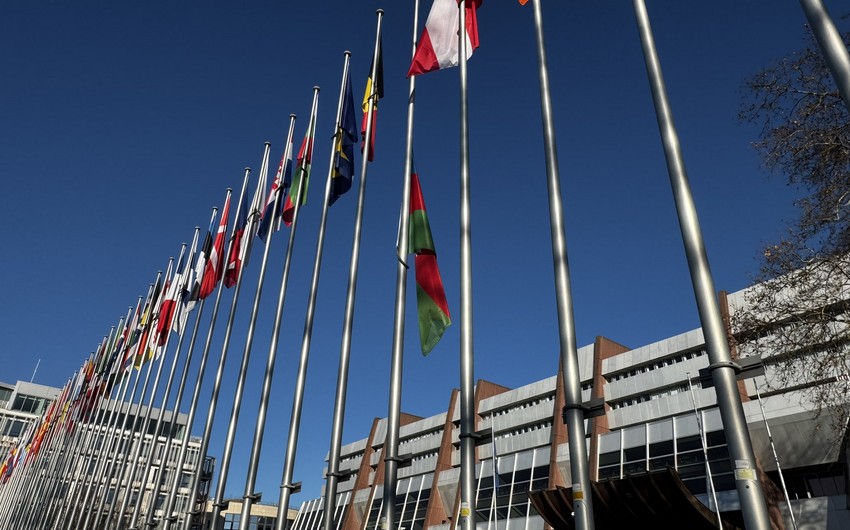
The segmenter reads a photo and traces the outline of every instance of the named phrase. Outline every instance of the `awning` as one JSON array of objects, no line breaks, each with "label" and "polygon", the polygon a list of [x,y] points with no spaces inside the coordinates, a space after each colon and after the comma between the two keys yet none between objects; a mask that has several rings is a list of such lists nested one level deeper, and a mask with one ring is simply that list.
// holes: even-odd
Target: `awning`
[{"label": "awning", "polygon": [[[591,483],[593,494],[594,521],[596,530],[620,530],[639,523],[653,530],[708,530],[717,528],[717,515],[698,500],[685,486],[674,469],[670,468],[664,471],[630,475],[621,479],[610,479]],[[575,530],[575,521],[573,517],[572,488],[558,487],[550,490],[528,492],[531,502],[546,522],[556,530]],[[740,510],[720,513],[724,530],[743,530],[744,526]]]}]

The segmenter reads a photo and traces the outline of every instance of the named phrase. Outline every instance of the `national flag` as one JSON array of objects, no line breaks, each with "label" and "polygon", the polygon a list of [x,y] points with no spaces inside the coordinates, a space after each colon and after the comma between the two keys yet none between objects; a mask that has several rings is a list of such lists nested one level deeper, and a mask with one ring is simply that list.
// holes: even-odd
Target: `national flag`
[{"label": "national flag", "polygon": [[133,366],[136,345],[141,334],[141,330],[139,326],[139,321],[141,317],[142,304],[140,297],[132,318],[127,328],[127,337],[125,341],[124,351],[124,355],[121,363],[124,371],[129,371]]},{"label": "national flag", "polygon": [[224,285],[229,288],[236,284],[239,275],[242,262],[242,246],[247,242],[245,236],[247,224],[249,204],[247,194],[243,193],[234,226],[231,242],[230,253],[225,270],[224,279]]},{"label": "national flag", "polygon": [[[378,101],[384,97],[382,46],[381,40],[379,39],[377,49],[377,68],[374,67],[376,59],[374,56],[371,64],[362,103],[362,109],[363,115],[361,125],[361,154],[365,146],[368,112],[370,99],[373,99],[372,108],[371,133],[370,137],[368,159],[371,163],[374,159],[376,128]],[[376,79],[372,78],[374,68],[375,74]]]},{"label": "national flag", "polygon": [[[286,197],[292,182],[292,149],[291,142],[285,149],[280,161],[275,177],[273,181],[266,205],[261,217],[257,231],[257,236],[264,242],[273,225],[276,231],[280,229],[280,217],[282,213]],[[278,210],[273,212],[275,200],[278,200]]]},{"label": "national flag", "polygon": [[[459,53],[458,32],[460,15],[457,0],[434,0],[433,4],[407,76],[416,75],[459,65]],[[481,4],[483,0],[464,0],[466,12],[466,51],[468,60],[479,45],[476,10]]]},{"label": "national flag", "polygon": [[197,281],[201,281],[198,297],[200,299],[204,299],[212,293],[219,280],[221,280],[224,272],[223,267],[223,257],[225,250],[225,245],[230,203],[230,192],[228,192],[224,208],[223,208],[217,233],[214,242],[210,248],[202,252],[204,259],[199,258],[196,268]]},{"label": "national flag", "polygon": [[423,355],[427,355],[440,340],[445,330],[451,323],[450,316],[442,280],[437,263],[435,249],[418,176],[415,169],[411,176],[409,239],[409,252],[415,255],[415,273],[417,288],[417,299],[420,340]]},{"label": "national flag", "polygon": [[290,226],[293,220],[296,202],[300,199],[300,205],[304,205],[307,199],[307,195],[311,165],[315,124],[315,116],[311,116],[307,131],[301,145],[296,161],[297,165],[290,190],[285,202],[282,217],[286,226]]},{"label": "national flag", "polygon": [[182,287],[183,277],[182,273],[184,257],[181,254],[175,273],[171,279],[166,282],[165,291],[158,315],[155,336],[155,345],[158,347],[165,345],[170,331],[176,310],[178,301]]},{"label": "national flag", "polygon": [[159,309],[161,283],[158,279],[139,319],[137,329],[136,339],[132,347],[130,356],[132,363],[130,366],[138,369],[153,356],[151,348],[149,347],[151,330],[155,314]]},{"label": "national flag", "polygon": [[344,87],[342,114],[335,138],[335,145],[334,162],[332,174],[332,187],[328,205],[332,205],[337,199],[351,188],[354,172],[354,154],[353,147],[357,139],[356,119],[354,112],[354,102],[351,84],[350,75],[347,75]]}]

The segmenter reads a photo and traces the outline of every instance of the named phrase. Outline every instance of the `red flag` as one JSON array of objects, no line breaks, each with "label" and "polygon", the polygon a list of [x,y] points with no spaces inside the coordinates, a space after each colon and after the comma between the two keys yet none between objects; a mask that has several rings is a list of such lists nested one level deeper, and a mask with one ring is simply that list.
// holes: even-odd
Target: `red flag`
[{"label": "red flag", "polygon": [[[225,205],[222,212],[219,227],[214,242],[204,263],[203,272],[199,294],[199,298],[203,299],[210,295],[218,282],[222,278],[224,271],[222,267],[223,256],[225,248],[227,225],[229,214],[230,194],[228,193]],[[203,258],[199,257],[199,264]],[[200,272],[198,272],[198,277],[201,277]],[[203,249],[201,254],[204,255]]]}]

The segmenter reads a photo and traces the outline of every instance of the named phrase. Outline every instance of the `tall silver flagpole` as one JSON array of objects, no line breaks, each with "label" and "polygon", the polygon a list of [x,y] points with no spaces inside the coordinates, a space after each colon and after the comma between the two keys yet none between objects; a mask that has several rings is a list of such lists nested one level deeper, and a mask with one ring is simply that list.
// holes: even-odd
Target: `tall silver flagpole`
[{"label": "tall silver flagpole", "polygon": [[[59,429],[58,435],[50,437],[49,450],[45,446],[45,452],[41,452],[42,458],[32,458],[28,455],[14,466],[11,483],[16,492],[14,504],[20,506],[14,518],[14,527],[33,528],[41,510],[44,494],[39,491],[39,483],[49,480],[52,474],[54,482],[60,482],[61,476],[59,469],[68,461],[71,450],[69,446],[69,439],[74,438],[78,431],[72,434],[64,426]],[[33,440],[37,433],[44,418],[32,422],[26,431],[22,431],[21,438]],[[21,454],[17,454],[15,458],[21,458]],[[43,458],[46,453],[50,458]]]},{"label": "tall silver flagpole", "polygon": [[[183,437],[176,461],[177,465],[166,500],[166,506],[162,523],[164,530],[169,530],[172,523],[179,519],[174,514],[177,492],[185,464],[184,463],[191,431],[193,425],[209,352],[215,322],[218,312],[222,289],[219,283],[207,334],[208,333],[200,361]],[[190,351],[192,351],[196,334],[199,330],[202,311],[205,304],[205,298],[200,299]],[[194,476],[200,476],[199,468],[204,454],[199,453],[195,468]],[[211,235],[217,209],[214,207],[209,231]],[[232,191],[229,187],[226,194],[225,204],[229,204]],[[228,243],[227,253],[224,255],[229,255],[230,243]],[[203,274],[204,270],[197,270],[197,274]],[[189,498],[190,504],[194,502],[193,498]],[[221,214],[226,215],[227,211]]]},{"label": "tall silver flagpole", "polygon": [[584,410],[581,395],[581,387],[567,250],[560,185],[559,166],[549,82],[549,77],[544,40],[541,0],[533,0],[533,6],[539,67],[540,96],[546,167],[551,239],[559,330],[560,364],[564,372],[565,408],[564,415],[567,426],[574,514],[577,530],[591,530],[595,528],[592,493],[587,453]]},{"label": "tall silver flagpole", "polygon": [[766,416],[764,407],[757,382],[753,380],[753,385],[755,390],[767,436],[769,441],[779,477],[789,514],[794,530],[798,530],[798,526],[791,503],[776,449],[774,442]]},{"label": "tall silver flagpole", "polygon": [[[173,294],[175,298],[170,321],[164,330],[166,334],[165,343],[161,346],[164,356],[167,351],[172,333],[178,332],[178,340],[175,349],[166,385],[153,429],[153,434],[151,442],[144,457],[144,467],[140,476],[142,484],[139,499],[134,507],[130,521],[129,529],[137,529],[147,481],[159,446],[159,438],[161,431],[166,432],[159,465],[155,477],[166,467],[169,459],[170,442],[173,436],[169,432],[162,429],[164,417],[167,409],[185,335],[185,328],[177,331],[176,321],[180,317],[181,307],[180,294],[184,292],[196,249],[199,235],[200,227],[196,226],[187,259],[182,264],[182,269],[175,273],[172,283],[179,283],[174,289]],[[158,482],[155,478],[149,501],[146,506],[146,512],[152,516],[158,495]],[[173,407],[170,425],[175,419],[180,409]],[[182,255],[179,261],[183,261]]]},{"label": "tall silver flagpole", "polygon": [[[700,438],[705,465],[706,475],[710,488],[710,493],[717,523],[717,528],[723,528],[723,525],[718,502],[713,478],[711,470],[705,436],[705,431],[703,427],[702,414],[698,408],[695,394],[689,371],[685,373],[687,379],[696,421]],[[713,508],[709,504],[709,509]]]},{"label": "tall silver flagpole", "polygon": [[[107,426],[113,416],[116,404],[110,397],[113,393],[112,387],[108,392],[104,392],[96,408],[97,413],[94,421],[90,423],[90,429],[87,434],[87,438],[70,469],[66,467],[64,471],[66,479],[59,490],[55,489],[47,494],[49,498],[55,499],[46,511],[43,518],[44,526],[49,526],[57,510],[61,510],[68,499],[70,491],[78,489],[88,477],[91,463],[98,448],[103,446],[105,442],[103,436],[107,430]],[[123,334],[123,330],[127,326],[132,315],[133,307],[129,307],[127,316],[119,321],[117,335]],[[108,384],[114,373],[114,364],[106,374],[104,384]],[[117,345],[113,343],[106,354],[113,357]],[[120,388],[114,388],[117,399]]]},{"label": "tall silver flagpole", "polygon": [[[306,373],[307,359],[309,351],[309,342],[312,325],[326,221],[331,188],[331,174],[329,170],[325,191],[319,228],[317,248],[305,322],[299,366],[297,376],[290,423],[281,487],[280,499],[276,521],[276,530],[286,530],[289,498],[295,487],[292,483],[292,467],[294,463],[295,448],[300,418],[300,411]],[[319,86],[313,86],[314,91],[308,130],[315,131],[315,127],[318,105]],[[295,203],[297,209],[301,201],[300,196],[304,189],[303,182],[299,186],[299,196]]]},{"label": "tall silver flagpole", "polygon": [[[245,383],[247,376],[257,317],[259,312],[260,303],[273,230],[270,229],[265,242],[252,309],[249,321],[245,345],[243,351],[225,443],[217,485],[211,520],[218,521],[222,508],[227,507],[228,502],[224,499],[232,454]],[[264,207],[264,201],[256,200],[264,196],[270,151],[270,142],[265,142],[264,152],[257,189],[245,230],[252,238],[258,224],[259,209]],[[245,257],[250,250],[245,248]],[[242,268],[238,274],[242,277]]]},{"label": "tall silver flagpole", "polygon": [[[220,391],[221,382],[223,378],[227,354],[232,333],[232,326],[237,306],[243,275],[240,271],[237,277],[226,326],[224,339],[221,350],[207,416],[192,480],[188,493],[189,505],[183,522],[184,530],[191,530],[195,499],[198,494],[201,475],[201,469],[209,447],[210,437],[215,415],[215,411]],[[205,348],[205,354],[210,344],[220,296],[223,289],[223,281],[219,282],[215,308],[209,331]],[[245,172],[239,201],[234,219],[239,219],[243,198],[247,192],[247,185],[250,172],[250,168],[245,168]],[[222,257],[221,270],[225,270],[234,241],[236,227],[234,222],[227,253]],[[166,529],[170,523],[166,521]]]},{"label": "tall silver flagpole", "polygon": [[[326,477],[327,483],[324,500],[324,510],[325,516],[323,523],[325,530],[331,530],[336,509],[336,499],[339,476],[339,464],[350,358],[350,351],[359,256],[360,240],[365,199],[367,169],[370,153],[373,124],[373,113],[378,86],[384,81],[378,79],[378,66],[381,62],[380,54],[381,24],[384,12],[379,8],[376,12],[378,18],[376,39],[373,53],[372,68],[370,74],[371,83],[367,106],[365,139],[363,145],[361,165],[361,174],[354,228],[354,237],[351,256],[342,333],[336,392],[332,419],[331,440],[329,452],[329,469]],[[336,134],[340,135],[344,89],[349,73],[349,61],[347,55],[340,94],[336,123]],[[330,159],[334,160],[333,150]]]},{"label": "tall silver flagpole", "polygon": [[[106,455],[111,453],[117,445],[115,433],[117,429],[117,416],[120,412],[129,388],[132,375],[124,374],[121,379],[120,389],[115,401],[112,405],[112,410],[106,424],[105,434],[98,452],[100,456],[95,462],[95,467],[88,477],[84,477],[80,485],[65,499],[53,527],[56,530],[63,528],[66,520],[74,517],[68,517],[67,510],[73,508],[81,497],[87,499],[91,493],[92,489],[96,489],[106,464]],[[116,361],[119,365],[118,371],[124,371],[123,356]],[[137,310],[139,314],[143,309],[141,295],[137,302]],[[133,383],[131,396],[134,392],[139,379],[137,373]],[[150,298],[153,291],[153,284],[150,284],[146,299]],[[125,351],[130,347],[127,343],[121,347]],[[128,325],[135,325],[134,321],[129,321]],[[129,329],[128,334],[134,330]],[[81,493],[85,490],[85,494]]]},{"label": "tall silver flagpole", "polygon": [[[119,456],[125,464],[134,432],[131,424],[128,429],[127,423],[130,418],[140,381],[142,382],[141,394],[136,405],[137,415],[141,408],[141,402],[144,398],[152,369],[153,363],[148,363],[143,382],[141,373],[142,366],[129,368],[136,371],[126,414],[121,420],[122,423],[117,434],[111,439],[109,451],[111,458],[99,458],[100,472],[95,472],[95,478],[90,485],[81,504],[83,510],[77,522],[83,521],[82,528],[88,528],[92,515],[99,525],[101,519]],[[140,321],[148,305],[152,307],[155,302],[156,288],[160,283],[162,276],[162,271],[158,271],[155,282],[150,285],[145,304],[140,315]],[[134,356],[133,362],[139,350],[143,351],[146,346],[142,341],[141,335],[134,349],[130,349]],[[116,483],[111,504],[117,503],[117,496],[120,483]],[[95,501],[102,481],[103,492],[95,506]],[[75,530],[79,525],[70,524],[65,530]],[[95,495],[89,504],[90,493]],[[119,407],[119,417],[123,406],[123,402]],[[69,520],[72,524],[75,520],[72,516]],[[85,512],[85,521],[81,516]],[[149,326],[151,322],[145,322]]]},{"label": "tall silver flagpole", "polygon": [[460,337],[460,446],[461,453],[460,504],[459,520],[462,530],[474,530],[476,526],[476,514],[474,509],[475,435],[474,373],[473,333],[471,228],[468,110],[467,91],[467,74],[466,1],[458,3],[459,15],[459,26],[458,30],[460,79],[460,271],[460,310],[461,314]]},{"label": "tall silver flagpole", "polygon": [[[272,334],[272,342],[269,350],[263,383],[260,403],[256,422],[252,447],[244,490],[242,512],[240,523],[240,529],[247,529],[250,523],[251,508],[253,501],[260,497],[254,491],[262,445],[264,429],[271,389],[277,346],[277,338],[281,323],[295,234],[296,230],[300,200],[296,199],[294,213],[291,225],[285,257],[281,283]],[[266,240],[267,248],[274,231],[274,224],[280,210],[280,205],[284,199],[282,181],[275,191],[272,210],[266,213],[272,216]],[[291,113],[289,129],[284,149],[284,164],[291,164],[291,152],[296,115]],[[286,173],[287,167],[281,166],[281,173]],[[299,185],[299,192],[303,189]]]},{"label": "tall silver flagpole", "polygon": [[[194,324],[180,380],[173,410],[172,420],[168,430],[170,434],[171,426],[176,425],[176,420],[180,410],[183,398],[183,393],[187,384],[195,345],[200,326],[200,321],[205,301],[201,299],[198,305]],[[162,485],[165,475],[165,465],[160,465],[153,482],[153,491],[158,493]],[[177,435],[168,434],[162,454],[166,456],[170,454],[172,441]],[[153,520],[154,510],[149,508],[146,514],[145,526],[155,527]],[[174,474],[180,478],[182,471],[183,459],[174,460]],[[184,277],[184,289],[193,290],[193,283],[188,280],[193,280],[191,272]],[[217,207],[213,207],[208,232],[210,234],[216,218]],[[190,433],[190,426],[186,425],[184,429],[183,440],[187,440]],[[192,259],[198,259],[193,249],[192,256],[187,265],[189,269],[193,269]],[[171,511],[163,511],[163,519],[171,516]]]},{"label": "tall silver flagpole", "polygon": [[[83,453],[88,449],[94,430],[94,417],[90,416],[84,428],[82,424],[82,416],[70,437],[70,442],[65,440],[61,451],[52,452],[49,458],[29,457],[28,459],[32,465],[30,472],[34,482],[35,477],[41,476],[41,480],[30,486],[29,490],[24,497],[36,500],[30,504],[31,515],[25,524],[25,528],[38,528],[48,520],[49,515],[58,503],[61,491],[70,488],[71,478],[82,474],[86,468],[81,468],[81,473],[75,473],[82,460]],[[98,400],[97,408],[91,403],[89,411],[97,410],[99,416],[101,395],[96,398],[88,398]],[[92,378],[89,382],[89,388],[92,388],[96,376],[99,384],[100,375],[93,372]],[[104,355],[105,343],[101,344],[100,355]],[[114,325],[110,332],[109,339],[115,332]],[[46,416],[41,416],[40,424],[46,420]],[[86,412],[82,410],[81,415]]]},{"label": "tall silver flagpole", "polygon": [[846,108],[850,111],[850,54],[830,16],[822,0],[799,0],[802,7],[837,86]]},{"label": "tall silver flagpole", "polygon": [[771,526],[765,498],[755,467],[756,463],[740,397],[737,391],[736,370],[729,349],[697,216],[664,83],[644,0],[633,0],[649,80],[684,245],[709,358],[709,365],[716,388],[717,399],[731,460],[735,470],[735,480],[746,530],[767,530]]},{"label": "tall silver flagpole", "polygon": [[[157,311],[157,318],[151,322],[152,329],[148,338],[155,358],[148,362],[157,361],[157,370],[142,423],[142,428],[135,442],[133,453],[129,466],[125,466],[124,472],[128,476],[120,509],[117,513],[117,526],[123,527],[125,517],[132,495],[134,482],[141,464],[141,454],[150,425],[153,409],[167,354],[168,336],[164,348],[160,349],[158,345],[158,335],[153,327],[154,322],[158,322],[160,316],[159,312],[168,293],[169,286],[174,280],[175,273],[172,260],[169,265],[165,281],[160,292],[159,299],[156,307]],[[135,507],[143,502],[147,479],[146,475],[140,482],[138,496]],[[183,259],[187,244],[183,243],[178,260],[178,265]],[[151,438],[151,447],[157,443],[157,435],[155,431]],[[113,514],[111,509],[107,519],[107,527]]]},{"label": "tall silver flagpole", "polygon": [[[384,469],[383,521],[387,529],[396,530],[395,502],[394,497],[397,487],[397,475],[399,460],[398,452],[399,440],[402,379],[404,355],[404,334],[409,247],[410,193],[412,168],[415,92],[416,75],[409,77],[409,94],[407,108],[406,145],[401,203],[400,207],[396,273],[396,289],[388,405],[387,428],[383,449]],[[411,59],[415,56],[417,45],[419,0],[414,0]],[[328,525],[324,530],[332,530]]]}]

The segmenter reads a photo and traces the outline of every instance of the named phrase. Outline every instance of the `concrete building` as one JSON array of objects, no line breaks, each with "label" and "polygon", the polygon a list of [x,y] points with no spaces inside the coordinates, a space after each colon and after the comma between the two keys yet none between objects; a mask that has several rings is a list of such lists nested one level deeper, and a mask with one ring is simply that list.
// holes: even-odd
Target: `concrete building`
[{"label": "concrete building", "polygon": [[[160,518],[178,466],[180,470],[175,508],[181,519],[191,509],[200,509],[206,501],[214,462],[209,458],[202,460],[200,471],[202,475],[198,502],[191,507],[188,493],[200,448],[200,439],[190,437],[183,461],[178,464],[179,451],[186,432],[187,415],[165,411],[111,399],[103,401],[87,422],[78,422],[72,430],[63,430],[53,442],[45,444],[40,452],[41,462],[28,470],[23,483],[10,482],[0,485],[0,494],[6,502],[53,517],[67,517],[82,506],[65,507],[72,502],[80,503],[85,497],[86,490],[92,490],[90,505],[102,505],[106,514],[114,501],[117,511],[129,489],[129,512],[140,501],[140,513],[146,514],[152,503],[156,520]],[[19,381],[15,385],[0,383],[0,457],[7,454],[10,447],[17,447],[30,425],[39,421],[49,404],[60,395],[61,389]],[[139,443],[136,477],[128,489],[130,461]],[[154,482],[159,468],[163,463],[166,467],[156,495]],[[59,477],[53,480],[26,481],[34,477]],[[163,459],[163,451],[168,440],[169,453]],[[28,498],[51,499],[32,503]],[[150,467],[145,456],[152,453]],[[146,477],[140,476],[146,468],[150,471]],[[151,443],[159,446],[151,453]],[[36,517],[28,513],[27,518]]]},{"label": "concrete building", "polygon": [[[207,519],[204,530],[239,530],[243,505],[242,499],[225,499],[227,506],[221,510],[220,519],[214,523]],[[249,530],[275,530],[276,526],[278,507],[277,505],[254,502],[251,506],[251,519],[249,523]],[[290,508],[287,515],[287,523],[285,528],[289,529],[298,513],[296,509]],[[213,514],[214,500],[206,502],[205,510],[207,514]]]},{"label": "concrete building", "polygon": [[[735,478],[714,390],[709,381],[702,383],[698,372],[709,365],[702,329],[697,329],[632,349],[601,336],[578,351],[583,402],[603,398],[605,414],[585,421],[597,530],[605,530],[640,521],[653,528],[716,528],[716,507],[728,528],[743,528]],[[513,390],[481,379],[475,387],[476,431],[491,434],[476,450],[475,518],[481,530],[572,529],[569,446],[562,412],[565,402],[562,372]],[[850,528],[846,428],[834,430],[827,414],[818,419],[799,391],[766,390],[764,377],[739,381],[739,389],[765,495],[775,527],[835,530]],[[396,522],[406,530],[455,530],[460,501],[459,390],[448,396],[445,411],[426,418],[402,413],[398,454],[410,457],[399,469],[395,505]],[[388,419],[375,419],[366,438],[343,445],[339,467],[341,473],[333,525],[337,530],[371,530],[379,527],[384,477],[383,447]],[[320,530],[324,519],[322,498],[303,502],[292,530]],[[726,316],[745,303],[745,291],[719,295]],[[769,359],[763,361],[769,378],[771,370]],[[559,361],[553,352],[553,366]]]}]

